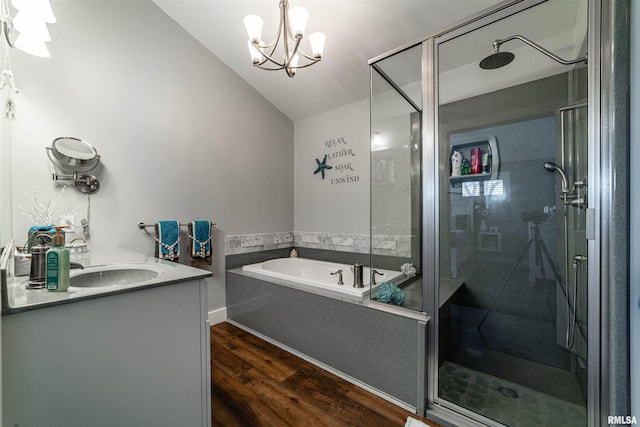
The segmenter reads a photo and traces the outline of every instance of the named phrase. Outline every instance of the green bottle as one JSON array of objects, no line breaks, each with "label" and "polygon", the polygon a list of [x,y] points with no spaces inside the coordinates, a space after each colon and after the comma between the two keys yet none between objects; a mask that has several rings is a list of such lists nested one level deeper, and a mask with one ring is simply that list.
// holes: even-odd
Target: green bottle
[{"label": "green bottle", "polygon": [[68,289],[70,282],[70,257],[69,252],[64,245],[64,235],[60,234],[60,229],[67,226],[54,226],[56,233],[52,239],[52,247],[46,253],[46,289],[52,291],[64,292]]}]

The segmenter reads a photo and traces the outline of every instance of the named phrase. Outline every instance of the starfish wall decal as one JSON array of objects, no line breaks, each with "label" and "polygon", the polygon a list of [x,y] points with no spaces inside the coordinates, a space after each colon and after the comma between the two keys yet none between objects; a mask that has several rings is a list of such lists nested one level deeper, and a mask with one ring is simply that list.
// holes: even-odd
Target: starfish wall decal
[{"label": "starfish wall decal", "polygon": [[322,161],[315,159],[317,164],[317,167],[313,174],[321,173],[322,179],[326,178],[325,177],[325,170],[332,169],[332,166],[326,164],[327,159],[327,155],[325,154]]}]

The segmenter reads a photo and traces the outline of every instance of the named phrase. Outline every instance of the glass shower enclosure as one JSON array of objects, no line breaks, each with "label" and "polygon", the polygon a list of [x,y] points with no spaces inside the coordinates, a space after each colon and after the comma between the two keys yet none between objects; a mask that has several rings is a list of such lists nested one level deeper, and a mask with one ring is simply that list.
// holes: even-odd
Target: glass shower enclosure
[{"label": "glass shower enclosure", "polygon": [[588,145],[587,118],[587,1],[548,0],[483,25],[474,25],[434,38],[434,52],[438,76],[437,90],[438,234],[439,285],[441,294],[453,282],[455,291],[438,315],[438,357],[436,401],[445,407],[454,406],[484,422],[518,426],[585,426],[587,422],[587,278],[588,264],[586,229]]},{"label": "glass shower enclosure", "polygon": [[590,281],[588,227],[590,152],[593,139],[588,121],[591,80],[586,52],[589,48],[589,0],[524,0],[503,5],[412,45],[407,45],[371,61],[371,266],[398,270],[399,264],[412,263],[418,273],[398,284],[406,297],[403,307],[426,312],[431,320],[427,366],[428,377],[427,405],[432,412],[464,417],[491,426],[587,426],[590,415],[590,370],[588,330]]}]

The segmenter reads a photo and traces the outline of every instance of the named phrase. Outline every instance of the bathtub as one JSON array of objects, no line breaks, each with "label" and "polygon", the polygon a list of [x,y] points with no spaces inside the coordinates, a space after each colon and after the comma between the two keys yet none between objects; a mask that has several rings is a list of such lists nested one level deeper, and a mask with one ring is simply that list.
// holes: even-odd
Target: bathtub
[{"label": "bathtub", "polygon": [[[341,294],[358,297],[365,297],[369,295],[371,290],[369,285],[370,279],[370,267],[364,267],[364,288],[353,288],[353,274],[351,270],[351,265],[295,257],[291,258],[280,258],[243,266],[241,270],[267,277],[281,279],[296,283],[302,290],[308,287],[333,291]],[[381,269],[374,269],[383,275],[376,275],[376,284],[373,288],[384,282],[392,282],[404,276],[401,272]],[[329,274],[342,269],[344,285],[338,285],[338,276]]]}]

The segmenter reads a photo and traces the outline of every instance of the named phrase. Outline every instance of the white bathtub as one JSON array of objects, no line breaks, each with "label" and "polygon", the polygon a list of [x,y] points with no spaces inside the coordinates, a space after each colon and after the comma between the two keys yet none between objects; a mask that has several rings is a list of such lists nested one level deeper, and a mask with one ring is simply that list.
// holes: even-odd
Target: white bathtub
[{"label": "white bathtub", "polygon": [[[303,258],[295,257],[293,258],[281,258],[244,266],[242,270],[268,277],[282,279],[299,284],[301,289],[310,287],[328,290],[352,296],[361,297],[369,296],[370,291],[370,271],[369,267],[364,267],[364,288],[353,288],[353,274],[351,270],[351,265],[320,261]],[[376,275],[376,283],[392,282],[397,279],[403,277],[402,273],[398,271],[385,270],[376,268],[374,269],[383,275]],[[338,285],[338,275],[330,275],[338,270],[342,270],[344,285]]]}]

